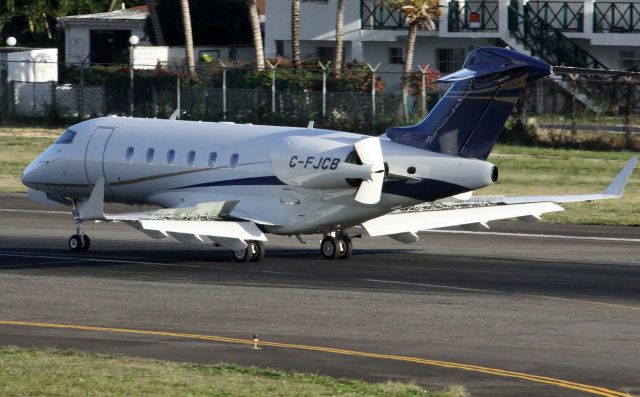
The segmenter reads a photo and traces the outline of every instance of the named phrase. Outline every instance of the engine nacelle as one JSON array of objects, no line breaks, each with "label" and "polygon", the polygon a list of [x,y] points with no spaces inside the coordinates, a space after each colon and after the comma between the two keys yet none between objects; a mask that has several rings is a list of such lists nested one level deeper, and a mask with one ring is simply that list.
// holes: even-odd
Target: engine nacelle
[{"label": "engine nacelle", "polygon": [[299,136],[291,136],[283,139],[275,144],[271,152],[271,164],[274,172],[278,179],[287,184],[312,189],[335,189],[351,187],[346,179],[357,179],[366,180],[371,177],[371,165],[360,165],[346,162],[347,157],[354,149],[352,145],[328,139]]}]

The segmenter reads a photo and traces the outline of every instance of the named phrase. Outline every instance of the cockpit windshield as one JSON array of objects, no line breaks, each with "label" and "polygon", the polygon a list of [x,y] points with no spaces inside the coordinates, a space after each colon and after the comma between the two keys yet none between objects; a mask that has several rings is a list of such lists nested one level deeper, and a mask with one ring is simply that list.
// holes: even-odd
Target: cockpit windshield
[{"label": "cockpit windshield", "polygon": [[55,144],[71,144],[73,141],[76,135],[76,131],[69,129],[67,129],[55,142]]}]

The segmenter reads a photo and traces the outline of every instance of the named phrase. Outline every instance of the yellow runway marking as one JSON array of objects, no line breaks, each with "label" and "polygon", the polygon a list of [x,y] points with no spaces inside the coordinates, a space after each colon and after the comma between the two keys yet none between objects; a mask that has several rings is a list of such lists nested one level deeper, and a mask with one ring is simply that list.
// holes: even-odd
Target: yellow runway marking
[{"label": "yellow runway marking", "polygon": [[[462,370],[498,376],[518,379],[581,391],[593,395],[609,397],[629,397],[629,394],[601,387],[588,385],[565,380],[493,368],[459,363],[426,359],[416,357],[373,353],[342,349],[308,345],[295,344],[267,341],[261,341],[260,346],[321,352],[360,357],[373,358],[415,363],[425,365]],[[223,337],[221,336],[146,330],[90,326],[70,324],[60,324],[52,323],[0,320],[0,325],[8,325],[86,331],[146,335],[192,339],[234,344],[253,345],[253,340]]]}]

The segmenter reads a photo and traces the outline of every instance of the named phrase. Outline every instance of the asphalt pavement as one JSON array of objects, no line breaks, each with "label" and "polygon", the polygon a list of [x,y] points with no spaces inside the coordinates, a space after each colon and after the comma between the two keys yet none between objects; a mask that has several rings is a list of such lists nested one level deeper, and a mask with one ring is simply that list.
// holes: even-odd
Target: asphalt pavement
[{"label": "asphalt pavement", "polygon": [[[606,396],[640,395],[640,228],[534,224],[498,222],[486,233],[452,230],[422,233],[420,242],[407,246],[385,237],[356,239],[354,255],[349,261],[325,261],[319,255],[319,236],[310,236],[305,246],[293,238],[270,236],[264,263],[235,264],[230,253],[209,245],[187,246],[171,240],[153,240],[124,224],[87,224],[93,247],[86,254],[69,253],[65,242],[74,229],[69,214],[61,207],[49,208],[29,203],[23,195],[0,195],[0,344],[59,347],[194,362],[229,362],[383,381],[414,382],[432,389],[461,384],[475,396],[601,395]],[[258,334],[260,350],[251,349],[253,334]]]}]

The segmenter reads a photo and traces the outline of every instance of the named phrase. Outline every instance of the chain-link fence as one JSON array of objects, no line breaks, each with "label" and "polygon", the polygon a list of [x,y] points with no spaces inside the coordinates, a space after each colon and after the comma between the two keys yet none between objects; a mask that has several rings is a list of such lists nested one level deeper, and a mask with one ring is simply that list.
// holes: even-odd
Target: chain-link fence
[{"label": "chain-link fence", "polygon": [[[131,71],[126,65],[98,66],[94,68],[67,67],[59,65],[62,82],[40,82],[6,81],[6,73],[2,82],[2,112],[5,117],[36,117],[69,122],[88,118],[114,114],[127,116],[167,118],[177,109],[182,119],[303,126],[313,121],[316,127],[380,134],[389,126],[405,125],[421,120],[446,89],[433,84],[438,75],[422,69],[412,78],[408,95],[402,96],[402,74],[370,69],[363,65],[344,71],[339,78],[329,71],[308,65],[303,72],[280,68],[258,72],[251,68],[204,65],[198,68],[195,79],[188,77],[184,68],[168,67]],[[623,135],[627,141],[635,139],[640,129],[640,88],[634,79],[581,76],[577,78],[548,78],[528,84],[521,102],[514,111],[511,122],[518,120],[550,139],[566,139],[572,142],[597,134]],[[420,79],[428,74],[429,81]]]}]

